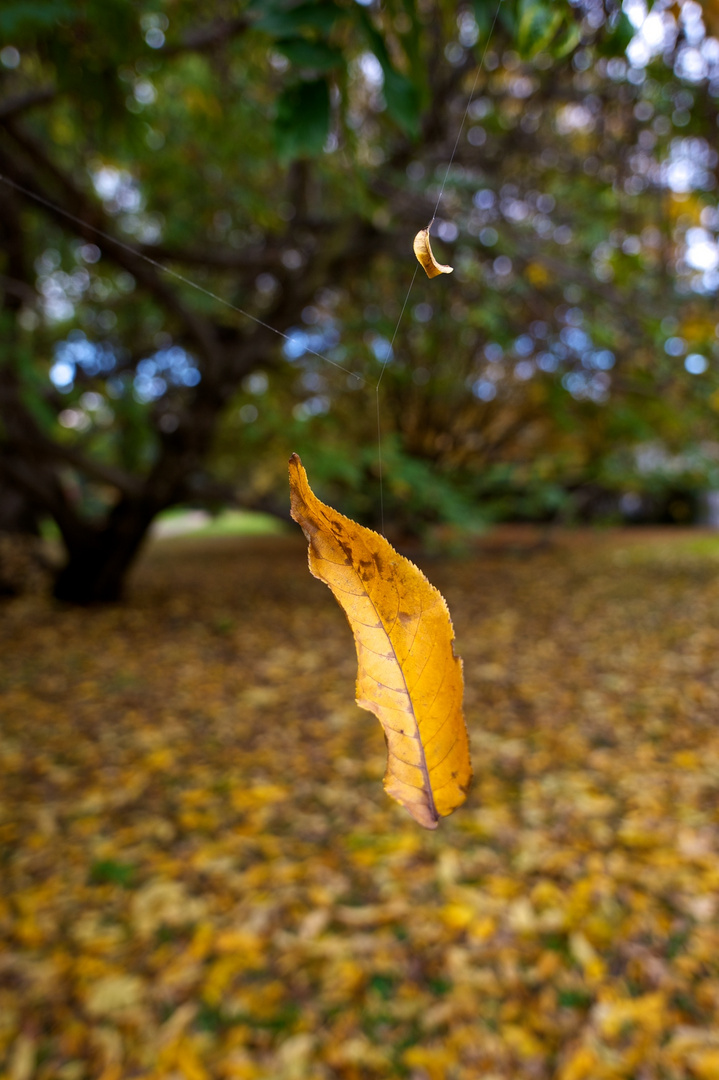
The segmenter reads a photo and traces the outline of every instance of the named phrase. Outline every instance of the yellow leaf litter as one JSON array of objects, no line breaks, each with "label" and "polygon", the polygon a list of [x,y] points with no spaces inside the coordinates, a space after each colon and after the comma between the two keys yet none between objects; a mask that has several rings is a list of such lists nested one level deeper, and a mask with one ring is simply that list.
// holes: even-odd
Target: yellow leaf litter
[{"label": "yellow leaf litter", "polygon": [[421,830],[378,784],[387,759],[381,729],[347,698],[356,667],[344,614],[307,573],[302,537],[157,541],[136,571],[127,605],[92,612],[63,609],[33,595],[3,603],[0,616],[0,1070],[3,1080],[206,1080],[390,1080],[402,1078],[585,1080],[713,1080],[719,1073],[719,544],[714,538],[577,534],[517,556],[520,532],[509,555],[494,543],[459,561],[416,558],[448,601],[465,667],[465,713],[477,772],[471,799],[435,832]]}]

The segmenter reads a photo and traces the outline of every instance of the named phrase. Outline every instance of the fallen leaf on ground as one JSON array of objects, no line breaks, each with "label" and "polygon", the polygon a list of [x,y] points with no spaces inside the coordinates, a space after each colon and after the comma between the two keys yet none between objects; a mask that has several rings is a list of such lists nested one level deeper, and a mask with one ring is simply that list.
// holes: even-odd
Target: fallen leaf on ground
[{"label": "fallen leaf on ground", "polygon": [[389,755],[384,787],[425,828],[436,828],[440,817],[450,814],[465,801],[472,775],[467,732],[462,711],[463,683],[461,662],[453,652],[454,631],[444,598],[415,565],[395,551],[384,537],[350,520],[315,498],[298,455],[290,457],[291,513],[308,538],[310,572],[328,585],[348,617],[355,639],[358,661],[357,704],[378,716],[385,733]]}]

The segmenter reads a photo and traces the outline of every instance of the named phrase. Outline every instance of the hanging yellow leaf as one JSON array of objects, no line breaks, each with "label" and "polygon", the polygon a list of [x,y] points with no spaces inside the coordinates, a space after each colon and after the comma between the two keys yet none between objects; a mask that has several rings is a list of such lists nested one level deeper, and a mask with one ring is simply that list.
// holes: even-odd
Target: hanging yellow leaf
[{"label": "hanging yellow leaf", "polygon": [[430,242],[429,229],[426,228],[419,231],[414,238],[413,247],[414,252],[418,260],[430,279],[440,274],[453,272],[453,267],[438,262],[434,256],[432,251]]},{"label": "hanging yellow leaf", "polygon": [[292,518],[301,526],[309,543],[310,572],[328,585],[348,617],[358,655],[357,705],[374,713],[382,723],[388,748],[388,763],[384,781],[386,792],[404,806],[420,825],[431,829],[464,802],[472,777],[467,732],[462,711],[463,681],[461,660],[453,652],[454,631],[445,601],[417,567],[394,550],[385,538],[347,518],[315,498],[299,457],[293,453],[289,463]]}]

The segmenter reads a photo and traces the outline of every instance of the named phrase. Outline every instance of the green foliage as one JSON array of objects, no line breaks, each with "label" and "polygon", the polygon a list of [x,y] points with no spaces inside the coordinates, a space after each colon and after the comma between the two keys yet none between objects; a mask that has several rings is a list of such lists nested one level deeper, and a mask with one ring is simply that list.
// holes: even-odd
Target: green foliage
[{"label": "green foliage", "polygon": [[624,53],[634,34],[634,28],[626,14],[621,11],[616,19],[614,25],[609,27],[609,32],[596,45],[597,54],[609,57],[615,55]]},{"label": "green foliage", "polygon": [[550,5],[540,0],[520,0],[518,7],[517,46],[521,55],[531,57],[540,51],[549,47],[563,25],[565,20],[564,12],[556,5]]},{"label": "green foliage", "polygon": [[35,2],[24,0],[6,0],[0,13],[0,34],[22,41],[27,34],[52,28],[60,20],[72,22],[79,14],[76,6],[64,0],[39,0]]},{"label": "green foliage", "polygon": [[408,135],[415,136],[419,133],[419,118],[420,90],[409,78],[397,70],[391,60],[387,44],[382,35],[375,27],[368,13],[361,8],[359,14],[362,27],[372,50],[381,66],[384,79],[384,92],[389,114]]},{"label": "green foliage", "polygon": [[293,64],[301,67],[324,71],[336,68],[343,64],[343,56],[340,51],[332,48],[322,41],[316,42],[300,39],[281,39],[276,42],[277,49]]},{"label": "green foliage", "polygon": [[322,34],[330,33],[338,19],[342,16],[342,10],[340,6],[327,0],[318,0],[294,5],[284,0],[258,0],[250,5],[250,10],[262,12],[255,23],[255,28],[278,38],[306,31],[316,31]]},{"label": "green foliage", "polygon": [[300,82],[286,87],[277,103],[276,131],[279,157],[283,162],[304,155],[314,156],[320,153],[329,133],[330,115],[329,86],[324,78]]}]

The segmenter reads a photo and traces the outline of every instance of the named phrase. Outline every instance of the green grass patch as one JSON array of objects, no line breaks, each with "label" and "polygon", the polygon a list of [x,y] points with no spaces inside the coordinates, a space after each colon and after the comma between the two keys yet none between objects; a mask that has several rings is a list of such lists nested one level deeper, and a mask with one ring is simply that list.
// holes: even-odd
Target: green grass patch
[{"label": "green grass patch", "polygon": [[91,884],[115,884],[125,888],[131,888],[134,882],[135,874],[135,867],[130,864],[110,859],[97,861],[92,865],[89,878]]},{"label": "green grass patch", "polygon": [[186,535],[199,538],[230,536],[280,535],[287,532],[287,524],[274,516],[261,512],[238,510],[226,510],[202,522],[200,512],[181,508],[173,508],[158,515],[153,524],[153,531],[158,538],[167,538]]}]

